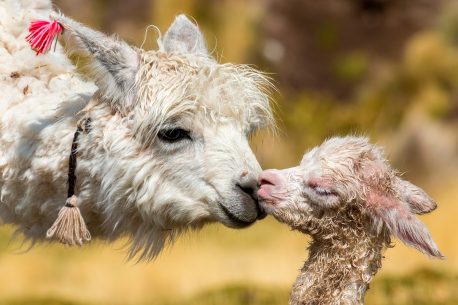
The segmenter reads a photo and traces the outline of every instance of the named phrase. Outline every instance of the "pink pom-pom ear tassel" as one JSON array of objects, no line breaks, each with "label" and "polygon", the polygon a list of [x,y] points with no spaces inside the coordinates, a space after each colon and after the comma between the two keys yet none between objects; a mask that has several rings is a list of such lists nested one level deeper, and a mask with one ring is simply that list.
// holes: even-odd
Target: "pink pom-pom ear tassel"
[{"label": "pink pom-pom ear tassel", "polygon": [[30,45],[33,50],[36,51],[36,55],[48,52],[51,46],[54,39],[56,39],[57,35],[63,31],[62,25],[56,21],[36,20],[32,21],[29,27],[29,34],[26,38],[26,40]]}]

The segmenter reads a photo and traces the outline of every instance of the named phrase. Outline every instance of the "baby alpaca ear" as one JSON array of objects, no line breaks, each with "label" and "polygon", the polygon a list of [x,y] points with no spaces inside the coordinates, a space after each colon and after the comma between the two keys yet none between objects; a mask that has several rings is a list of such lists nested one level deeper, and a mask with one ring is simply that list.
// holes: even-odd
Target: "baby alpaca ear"
[{"label": "baby alpaca ear", "polygon": [[58,16],[55,19],[62,24],[64,29],[61,41],[69,56],[78,68],[98,85],[101,98],[109,102],[117,110],[121,111],[131,105],[133,98],[132,88],[135,82],[135,78],[139,64],[139,56],[137,52],[122,40],[107,36],[102,33],[93,30],[71,19],[64,16]]},{"label": "baby alpaca ear", "polygon": [[425,225],[411,213],[411,211],[407,203],[402,202],[393,196],[391,195],[380,195],[375,192],[371,191],[367,203],[376,224],[379,225],[384,224],[388,229],[390,233],[408,245],[415,248],[421,252],[432,257],[443,258],[443,257]]},{"label": "baby alpaca ear", "polygon": [[423,214],[428,213],[436,209],[437,205],[433,199],[432,199],[420,188],[407,181],[397,178],[396,184],[398,189],[398,193],[401,199],[406,202],[409,206],[411,211],[416,214]]},{"label": "baby alpaca ear", "polygon": [[177,16],[175,20],[165,34],[162,47],[165,52],[173,53],[172,52],[187,54],[185,53],[195,54],[203,54],[207,55],[208,51],[206,45],[203,35],[196,25],[188,19],[185,15],[182,14]]}]

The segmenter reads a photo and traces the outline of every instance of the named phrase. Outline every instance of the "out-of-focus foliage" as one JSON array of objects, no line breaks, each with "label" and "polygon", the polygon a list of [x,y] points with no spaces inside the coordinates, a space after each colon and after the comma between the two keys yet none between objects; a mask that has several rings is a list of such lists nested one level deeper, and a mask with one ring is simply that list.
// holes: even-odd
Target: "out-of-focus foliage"
[{"label": "out-of-focus foliage", "polygon": [[[383,67],[375,71],[372,76],[361,83],[357,93],[350,101],[336,99],[331,95],[318,92],[308,91],[296,96],[292,101],[285,102],[286,106],[282,111],[282,119],[287,123],[287,129],[296,132],[302,133],[306,130],[321,133],[317,136],[320,142],[324,137],[339,132],[370,132],[376,134],[380,134],[398,129],[404,118],[412,111],[419,111],[432,120],[444,122],[453,121],[457,107],[456,98],[458,82],[458,48],[448,43],[439,32],[426,32],[414,36],[408,43],[402,60],[398,63]],[[366,66],[364,57],[355,56],[342,64],[341,73],[346,73],[357,76]],[[316,144],[315,140],[307,144]],[[304,123],[311,123],[307,127]]]},{"label": "out-of-focus foliage", "polygon": [[[281,118],[284,122],[295,151],[299,153],[305,147],[317,144],[327,137],[338,134],[365,134],[377,139],[389,138],[388,146],[396,144],[398,149],[392,157],[395,162],[411,151],[417,151],[417,155],[427,154],[415,164],[397,164],[405,170],[413,169],[418,170],[431,167],[437,171],[436,161],[444,157],[444,166],[456,165],[458,150],[458,138],[455,132],[458,128],[458,45],[453,44],[442,31],[425,31],[415,35],[407,41],[405,50],[400,61],[376,67],[367,78],[360,82],[358,89],[350,100],[341,100],[328,93],[306,91],[284,102]],[[349,74],[361,70],[361,59],[355,63],[356,67],[348,67]],[[435,141],[439,142],[440,150],[432,154],[435,150]],[[437,132],[441,135],[431,142],[429,138],[434,137]]]},{"label": "out-of-focus foliage", "polygon": [[349,97],[358,86],[361,77],[366,76],[370,69],[361,69],[376,61],[397,60],[402,53],[405,43],[411,35],[434,24],[434,16],[444,1],[436,0],[389,1],[383,0],[336,0],[318,1],[296,0],[269,0],[264,26],[267,37],[283,46],[283,57],[279,57],[273,63],[274,69],[279,72],[279,80],[283,86],[297,92],[304,90],[332,91],[333,94],[342,97]]}]

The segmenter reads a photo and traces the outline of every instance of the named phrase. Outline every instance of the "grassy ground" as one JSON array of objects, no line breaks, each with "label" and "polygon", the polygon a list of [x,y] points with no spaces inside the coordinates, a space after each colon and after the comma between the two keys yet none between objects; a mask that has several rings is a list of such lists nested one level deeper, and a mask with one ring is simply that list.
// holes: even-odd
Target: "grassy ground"
[{"label": "grassy ground", "polygon": [[[0,304],[77,305],[108,304],[112,305],[149,304],[161,305],[194,304],[205,305],[209,304],[226,305],[286,304],[289,289],[306,257],[306,236],[290,231],[287,227],[269,218],[245,230],[231,230],[218,225],[209,226],[199,232],[181,237],[175,245],[169,248],[154,262],[146,264],[125,263],[125,252],[122,248],[122,241],[111,246],[97,243],[78,249],[65,248],[58,245],[38,246],[25,253],[19,253],[27,247],[19,247],[17,242],[9,243],[11,228],[0,227]],[[377,276],[367,295],[367,304],[376,305],[396,304],[401,305],[458,305],[458,224],[455,220],[458,213],[458,182],[442,183],[441,189],[429,190],[439,204],[439,209],[430,215],[422,217],[447,259],[443,261],[429,259],[398,242],[395,248],[387,251],[382,270]]]},{"label": "grassy ground", "polygon": [[[375,281],[366,298],[366,303],[373,305],[458,305],[458,276],[425,269],[416,271],[404,276],[396,277],[386,276]],[[266,287],[245,283],[247,284],[235,284],[209,290],[188,298],[177,298],[173,300],[158,300],[141,303],[146,305],[150,304],[159,305],[176,305],[180,304],[197,305],[277,305],[286,304],[288,299],[288,290],[280,287]],[[62,299],[50,298],[36,298],[31,297],[13,299],[0,303],[7,305],[24,305],[28,304],[41,305],[90,305],[96,303],[76,302]]]}]

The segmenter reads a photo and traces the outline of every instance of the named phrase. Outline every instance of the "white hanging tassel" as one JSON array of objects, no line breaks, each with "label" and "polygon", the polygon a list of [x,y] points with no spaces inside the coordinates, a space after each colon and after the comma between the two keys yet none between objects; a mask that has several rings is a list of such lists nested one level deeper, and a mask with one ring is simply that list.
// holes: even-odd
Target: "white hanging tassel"
[{"label": "white hanging tassel", "polygon": [[67,199],[65,205],[61,208],[55,221],[51,227],[47,230],[46,237],[50,239],[54,239],[65,245],[73,246],[76,245],[81,246],[84,242],[88,242],[92,239],[90,233],[86,226],[85,222],[77,205],[77,197],[74,195]]},{"label": "white hanging tassel", "polygon": [[87,227],[80,211],[77,205],[77,198],[75,194],[76,180],[76,174],[78,139],[79,135],[83,130],[88,132],[90,127],[90,118],[84,119],[84,129],[81,126],[81,121],[77,124],[77,129],[74,135],[69,159],[68,178],[68,197],[64,206],[59,211],[57,218],[51,227],[47,231],[45,236],[49,239],[54,239],[66,245],[73,246],[77,245],[80,246],[91,240],[91,235]]}]

